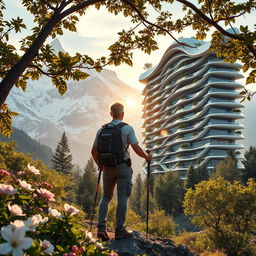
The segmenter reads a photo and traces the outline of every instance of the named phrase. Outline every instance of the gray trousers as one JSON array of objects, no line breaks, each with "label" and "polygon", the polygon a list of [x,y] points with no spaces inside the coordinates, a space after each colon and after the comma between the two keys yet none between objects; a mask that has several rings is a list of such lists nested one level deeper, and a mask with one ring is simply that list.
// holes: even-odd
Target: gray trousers
[{"label": "gray trousers", "polygon": [[133,172],[131,167],[128,167],[126,162],[115,167],[104,167],[103,176],[103,196],[100,203],[99,209],[98,228],[100,229],[106,227],[106,223],[108,208],[108,206],[113,196],[115,185],[117,185],[117,195],[118,203],[117,201],[116,220],[116,229],[122,229],[124,224],[127,210],[127,201],[131,193],[132,185],[132,174]]}]

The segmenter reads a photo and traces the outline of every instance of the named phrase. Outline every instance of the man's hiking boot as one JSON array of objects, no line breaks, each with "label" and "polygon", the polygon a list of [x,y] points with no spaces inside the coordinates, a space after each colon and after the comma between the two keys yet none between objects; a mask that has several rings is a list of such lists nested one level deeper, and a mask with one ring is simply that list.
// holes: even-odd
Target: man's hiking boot
[{"label": "man's hiking boot", "polygon": [[105,228],[104,229],[102,228],[103,229],[98,229],[97,236],[97,238],[101,239],[102,241],[106,241],[110,240],[110,237],[107,232]]},{"label": "man's hiking boot", "polygon": [[115,240],[120,240],[133,237],[133,235],[132,231],[127,231],[124,226],[122,229],[115,229]]}]

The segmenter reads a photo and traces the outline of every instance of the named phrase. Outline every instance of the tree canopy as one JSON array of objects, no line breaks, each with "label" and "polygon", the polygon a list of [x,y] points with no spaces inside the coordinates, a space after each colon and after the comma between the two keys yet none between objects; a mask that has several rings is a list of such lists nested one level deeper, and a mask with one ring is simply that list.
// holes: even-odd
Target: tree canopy
[{"label": "tree canopy", "polygon": [[[0,0],[0,76],[1,80],[0,85],[0,123],[2,128],[1,132],[10,135],[11,116],[16,114],[8,109],[4,103],[14,85],[25,91],[28,79],[37,80],[43,76],[49,76],[61,95],[67,90],[67,81],[72,79],[76,81],[87,78],[86,69],[95,69],[99,71],[106,65],[119,65],[123,63],[132,65],[133,50],[138,49],[148,54],[158,49],[156,37],[160,35],[169,35],[178,43],[177,39],[171,34],[175,31],[181,33],[186,27],[192,27],[198,40],[203,40],[212,30],[211,50],[215,51],[218,57],[222,57],[229,62],[241,61],[243,65],[243,71],[250,71],[246,83],[254,83],[256,75],[256,53],[255,44],[256,32],[250,30],[249,26],[240,26],[240,32],[236,31],[233,27],[238,17],[248,15],[255,10],[256,0],[248,0],[242,3],[237,3],[231,0],[198,0],[198,4],[185,0],[122,0],[118,1],[110,0],[23,0],[22,4],[34,18],[34,27],[29,35],[23,36],[22,32],[27,27],[22,18],[16,17],[9,19],[5,18],[4,13],[6,0]],[[130,19],[134,26],[127,30],[123,30],[118,33],[118,40],[108,47],[110,52],[109,56],[100,56],[96,60],[85,54],[79,53],[72,55],[63,52],[55,53],[49,44],[45,43],[47,38],[54,38],[68,30],[76,33],[79,18],[86,14],[87,9],[92,6],[98,9],[105,7],[109,13],[114,15],[121,14]],[[181,4],[183,16],[177,19],[171,11],[172,5],[177,2]],[[13,44],[10,40],[10,34],[14,32],[20,34],[20,48]],[[250,100],[252,94],[245,89],[242,94]],[[226,28],[232,29],[228,32]]]}]

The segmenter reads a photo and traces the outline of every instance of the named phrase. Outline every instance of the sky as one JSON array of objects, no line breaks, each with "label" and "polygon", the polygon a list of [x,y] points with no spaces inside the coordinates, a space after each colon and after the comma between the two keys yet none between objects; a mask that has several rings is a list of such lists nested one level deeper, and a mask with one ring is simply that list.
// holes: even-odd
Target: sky
[{"label": "sky", "polygon": [[[130,23],[129,18],[126,18],[121,15],[116,15],[110,14],[104,9],[100,9],[99,11],[92,7],[86,13],[83,17],[81,17],[77,27],[77,32],[73,33],[66,31],[63,36],[58,37],[64,49],[70,53],[80,52],[86,54],[95,58],[108,55],[109,51],[107,50],[108,46],[115,42],[117,39],[117,33],[123,29],[128,29],[132,27],[132,23]],[[108,66],[107,68],[115,71],[120,79],[131,86],[141,90],[145,86],[138,81],[140,74],[144,72],[143,67],[145,63],[151,63],[156,66],[163,54],[173,41],[173,39],[169,36],[162,36],[157,38],[159,49],[160,50],[154,51],[150,56],[138,50],[135,51],[133,55],[133,66],[131,67],[125,64],[117,67],[113,66]],[[19,16],[24,19],[25,23],[27,24],[28,30],[23,32],[22,34],[13,34],[11,37],[12,42],[17,45],[22,36],[28,34],[33,26],[32,20],[32,16],[22,7],[21,0],[6,0],[7,6],[5,13],[7,19]],[[251,28],[255,22],[255,12],[248,17],[241,17],[238,22],[237,26],[241,25],[249,25]],[[176,5],[166,6],[167,9],[170,8],[176,18],[182,15],[181,5],[175,4]],[[176,38],[183,37],[190,37],[194,35],[192,29],[189,28],[180,34],[174,33],[173,34]],[[149,21],[154,21],[155,14],[151,9]],[[239,3],[244,1],[235,1]]]}]

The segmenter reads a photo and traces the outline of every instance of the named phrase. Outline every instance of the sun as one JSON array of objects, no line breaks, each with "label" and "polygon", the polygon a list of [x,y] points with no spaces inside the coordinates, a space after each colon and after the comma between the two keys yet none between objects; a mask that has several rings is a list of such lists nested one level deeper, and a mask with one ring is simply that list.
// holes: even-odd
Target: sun
[{"label": "sun", "polygon": [[141,106],[140,102],[135,98],[127,98],[124,102],[126,108],[129,109],[133,109],[137,108]]}]

